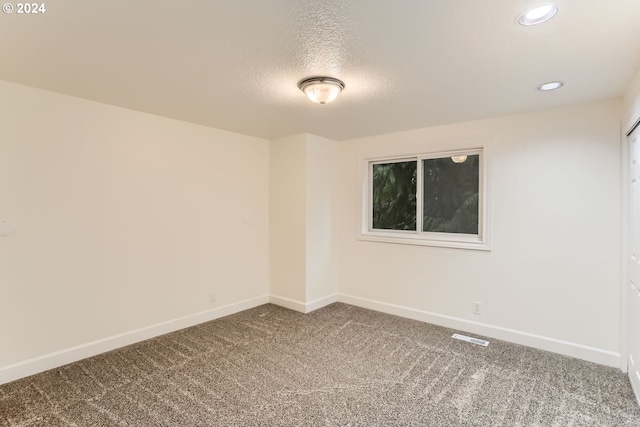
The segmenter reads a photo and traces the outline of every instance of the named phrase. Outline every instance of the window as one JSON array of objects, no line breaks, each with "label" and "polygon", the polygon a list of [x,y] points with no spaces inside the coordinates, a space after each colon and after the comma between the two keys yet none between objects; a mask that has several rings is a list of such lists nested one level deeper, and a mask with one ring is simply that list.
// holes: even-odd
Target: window
[{"label": "window", "polygon": [[417,161],[400,161],[388,163],[376,163],[372,164],[373,183],[372,188],[372,229],[405,230],[416,230],[416,213]]},{"label": "window", "polygon": [[362,239],[368,240],[477,249],[487,250],[484,175],[483,149],[473,149],[394,158],[367,160],[364,190],[365,196]]}]

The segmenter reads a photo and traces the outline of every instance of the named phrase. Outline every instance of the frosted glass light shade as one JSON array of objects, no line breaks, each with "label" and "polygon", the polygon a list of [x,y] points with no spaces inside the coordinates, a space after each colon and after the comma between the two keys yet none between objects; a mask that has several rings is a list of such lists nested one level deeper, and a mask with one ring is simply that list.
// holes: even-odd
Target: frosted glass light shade
[{"label": "frosted glass light shade", "polygon": [[313,77],[302,80],[298,83],[298,87],[303,91],[312,102],[324,105],[334,100],[345,87],[343,82],[337,79],[326,77]]},{"label": "frosted glass light shade", "polygon": [[454,163],[462,163],[466,161],[467,159],[467,155],[461,155],[457,156],[452,156],[451,159]]}]

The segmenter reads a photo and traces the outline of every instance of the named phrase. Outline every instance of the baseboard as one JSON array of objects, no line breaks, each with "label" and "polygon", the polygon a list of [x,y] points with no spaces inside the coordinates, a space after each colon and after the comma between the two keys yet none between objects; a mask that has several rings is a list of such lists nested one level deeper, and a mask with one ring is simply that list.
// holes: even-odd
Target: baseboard
[{"label": "baseboard", "polygon": [[454,317],[368,299],[344,294],[338,294],[338,301],[356,306],[438,325],[462,331],[502,340],[564,355],[612,367],[619,368],[621,357],[619,353],[543,336]]},{"label": "baseboard", "polygon": [[306,313],[308,313],[338,301],[338,293],[332,294],[306,303]]},{"label": "baseboard", "polygon": [[302,313],[306,313],[306,304],[300,301],[294,300],[289,298],[273,295],[269,295],[269,302],[276,305],[296,311]]},{"label": "baseboard", "polygon": [[269,302],[269,296],[265,295],[185,316],[109,337],[48,354],[11,365],[0,367],[0,384],[6,383],[74,362],[112,350],[168,333],[172,332],[242,311],[265,304]]},{"label": "baseboard", "polygon": [[306,303],[288,298],[275,295],[270,295],[269,300],[270,303],[286,308],[303,313],[308,313],[330,304],[338,301],[338,294],[335,293]]}]

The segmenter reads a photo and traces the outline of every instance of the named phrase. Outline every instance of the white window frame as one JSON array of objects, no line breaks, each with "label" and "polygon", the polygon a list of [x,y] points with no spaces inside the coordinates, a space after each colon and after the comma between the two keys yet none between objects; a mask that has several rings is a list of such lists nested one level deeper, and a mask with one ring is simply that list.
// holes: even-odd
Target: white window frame
[{"label": "white window frame", "polygon": [[[364,159],[363,165],[362,194],[362,215],[360,240],[390,243],[418,245],[490,251],[488,236],[488,189],[486,151],[483,147],[407,155],[370,158]],[[478,235],[471,234],[436,232],[422,232],[423,208],[423,160],[428,159],[449,157],[461,155],[479,155],[479,198]],[[373,165],[408,161],[417,161],[416,204],[416,230],[389,230],[373,229],[373,209],[372,205],[373,189]]]}]

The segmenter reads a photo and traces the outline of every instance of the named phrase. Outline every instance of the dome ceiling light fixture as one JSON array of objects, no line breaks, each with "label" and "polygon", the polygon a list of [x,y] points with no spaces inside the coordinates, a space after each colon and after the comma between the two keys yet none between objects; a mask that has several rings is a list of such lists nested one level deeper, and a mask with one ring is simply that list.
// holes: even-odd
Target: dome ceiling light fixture
[{"label": "dome ceiling light fixture", "polygon": [[303,91],[312,102],[324,105],[334,100],[345,87],[345,84],[340,80],[330,77],[316,76],[318,77],[311,77],[303,79],[298,83],[298,87]]},{"label": "dome ceiling light fixture", "polygon": [[467,159],[467,155],[459,155],[455,156],[452,156],[451,159],[454,163],[462,163],[466,161]]},{"label": "dome ceiling light fixture", "polygon": [[518,16],[518,23],[524,26],[529,26],[539,24],[544,22],[554,17],[558,10],[557,6],[553,4],[543,4],[529,9]]}]

